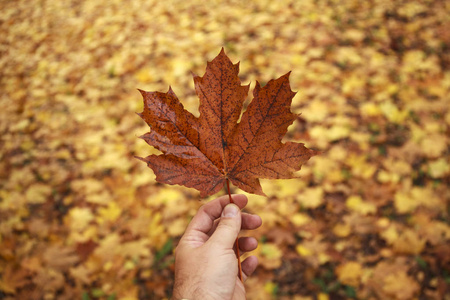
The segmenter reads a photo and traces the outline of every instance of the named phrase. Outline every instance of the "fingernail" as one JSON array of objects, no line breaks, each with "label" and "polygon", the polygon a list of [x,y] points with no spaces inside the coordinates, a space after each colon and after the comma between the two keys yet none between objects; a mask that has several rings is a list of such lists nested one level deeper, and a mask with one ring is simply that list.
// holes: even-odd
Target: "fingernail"
[{"label": "fingernail", "polygon": [[238,214],[239,209],[236,205],[230,204],[226,206],[223,211],[222,214],[223,217],[233,218],[234,217]]}]

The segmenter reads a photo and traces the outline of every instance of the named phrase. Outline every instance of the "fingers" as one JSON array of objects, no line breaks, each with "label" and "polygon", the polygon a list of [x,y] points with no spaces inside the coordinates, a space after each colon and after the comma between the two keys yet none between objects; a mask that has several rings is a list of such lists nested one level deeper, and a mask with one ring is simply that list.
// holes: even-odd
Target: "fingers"
[{"label": "fingers", "polygon": [[242,237],[240,238],[239,239],[239,246],[240,254],[242,255],[243,253],[255,250],[257,247],[258,243],[256,239],[252,237]]},{"label": "fingers", "polygon": [[[250,214],[248,213],[242,213],[242,221],[241,230],[253,230],[258,228],[261,226],[262,222],[261,218],[257,215]],[[221,219],[218,219],[214,220],[213,225],[207,234],[209,236],[211,236],[214,232],[220,220]]]},{"label": "fingers", "polygon": [[[228,195],[224,195],[202,206],[194,217],[186,230],[186,233],[193,230],[199,231],[208,234],[214,226],[214,221],[220,217],[225,206],[230,203]],[[238,194],[240,195],[232,195],[233,202],[241,209],[245,207],[248,201],[247,196]]]},{"label": "fingers", "polygon": [[241,213],[240,209],[237,205],[233,204],[228,204],[224,209],[220,218],[220,220],[215,231],[210,238],[207,243],[211,244],[220,249],[233,249],[234,244],[237,237],[240,231],[241,227]]},{"label": "fingers", "polygon": [[241,263],[241,265],[243,273],[244,281],[250,276],[252,275],[258,265],[258,259],[254,256],[250,256]]},{"label": "fingers", "polygon": [[262,222],[262,220],[260,216],[246,213],[243,213],[242,216],[242,228],[240,229],[247,230],[252,230],[256,229],[261,226]]}]

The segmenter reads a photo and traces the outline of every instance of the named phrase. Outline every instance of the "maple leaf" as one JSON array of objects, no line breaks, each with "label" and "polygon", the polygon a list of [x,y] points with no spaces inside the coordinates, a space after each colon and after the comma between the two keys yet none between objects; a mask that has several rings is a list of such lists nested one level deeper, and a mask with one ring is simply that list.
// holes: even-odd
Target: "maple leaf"
[{"label": "maple leaf", "polygon": [[200,190],[202,198],[220,191],[228,178],[236,186],[247,192],[264,195],[258,178],[277,179],[294,178],[301,165],[318,152],[306,148],[303,144],[292,142],[281,143],[288,127],[298,117],[289,110],[295,93],[291,91],[288,79],[290,72],[275,80],[271,80],[263,87],[257,82],[253,93],[254,97],[238,123],[250,85],[242,86],[239,77],[239,63],[233,64],[222,49],[218,56],[207,65],[205,75],[201,77],[194,75],[195,90],[200,99],[199,114],[198,118],[185,109],[170,87],[168,93],[140,91],[144,99],[144,111],[139,114],[152,130],[141,137],[150,145],[164,153],[141,158],[155,173],[157,182],[182,185]]}]

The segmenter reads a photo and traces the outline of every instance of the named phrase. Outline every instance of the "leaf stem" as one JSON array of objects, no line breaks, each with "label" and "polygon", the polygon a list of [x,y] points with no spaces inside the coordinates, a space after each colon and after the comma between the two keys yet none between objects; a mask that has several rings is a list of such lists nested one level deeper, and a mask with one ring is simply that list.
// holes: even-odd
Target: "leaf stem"
[{"label": "leaf stem", "polygon": [[[242,281],[240,282],[244,282],[243,279],[241,263],[239,248],[239,246],[238,237],[235,242],[236,254],[238,260],[239,278]],[[229,197],[230,203],[234,203],[231,196],[229,183],[229,179],[227,177],[226,181],[227,189]]]}]

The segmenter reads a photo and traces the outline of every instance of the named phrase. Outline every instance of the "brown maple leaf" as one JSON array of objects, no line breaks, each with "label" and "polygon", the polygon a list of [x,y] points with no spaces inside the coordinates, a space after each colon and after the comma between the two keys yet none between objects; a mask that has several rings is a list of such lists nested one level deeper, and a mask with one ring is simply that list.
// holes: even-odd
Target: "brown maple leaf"
[{"label": "brown maple leaf", "polygon": [[227,179],[246,192],[264,195],[258,178],[277,179],[295,178],[295,174],[308,159],[318,152],[308,149],[301,143],[289,142],[281,143],[289,125],[298,117],[289,110],[295,93],[291,91],[288,79],[290,72],[275,80],[271,80],[263,87],[257,82],[253,93],[254,97],[238,123],[250,85],[242,86],[238,76],[239,63],[233,64],[222,49],[219,55],[207,65],[204,77],[194,76],[195,89],[200,101],[198,118],[185,109],[170,87],[168,93],[140,91],[144,99],[144,111],[139,114],[152,130],[141,137],[150,145],[164,153],[141,158],[155,172],[157,182],[182,185],[200,190],[202,197],[214,194],[223,187]]}]

